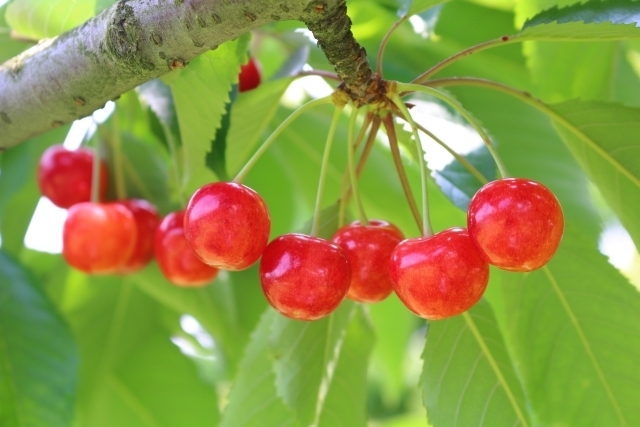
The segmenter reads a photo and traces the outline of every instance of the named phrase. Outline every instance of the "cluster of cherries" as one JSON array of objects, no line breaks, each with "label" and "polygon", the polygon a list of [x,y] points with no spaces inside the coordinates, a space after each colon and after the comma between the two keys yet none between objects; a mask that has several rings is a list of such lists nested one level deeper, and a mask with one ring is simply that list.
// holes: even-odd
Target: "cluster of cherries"
[{"label": "cluster of cherries", "polygon": [[560,204],[550,190],[539,183],[524,179],[507,178],[494,181],[481,188],[472,199],[468,212],[468,228],[451,228],[431,236],[406,239],[397,227],[385,221],[355,222],[339,229],[330,240],[294,233],[279,236],[267,244],[271,222],[266,205],[258,194],[246,186],[232,182],[218,182],[201,187],[191,198],[185,213],[185,235],[188,243],[202,261],[217,268],[235,270],[247,268],[261,257],[259,273],[263,291],[270,304],[283,315],[294,319],[311,320],[322,318],[335,310],[345,297],[364,303],[381,301],[394,291],[405,305],[416,314],[427,319],[440,319],[459,314],[469,309],[480,299],[488,283],[490,264],[509,271],[526,272],[542,267],[554,254],[562,237],[564,221]]},{"label": "cluster of cherries", "polygon": [[[161,220],[155,207],[145,200],[135,199],[105,202],[108,174],[106,163],[101,161],[99,171],[98,202],[90,202],[94,153],[85,147],[71,152],[60,146],[52,146],[43,154],[38,169],[38,180],[42,193],[58,206],[69,209],[63,232],[63,256],[71,266],[91,274],[130,274],[144,267],[154,256],[164,276],[175,285],[193,287],[209,284],[220,270],[237,271],[248,268],[260,260],[259,273],[262,289],[267,300],[278,312],[293,319],[314,320],[327,316],[346,298],[365,303],[380,302],[394,292],[412,312],[427,319],[442,319],[462,313],[472,307],[483,295],[489,279],[489,264],[508,271],[527,272],[541,267],[555,254],[563,233],[564,221],[560,204],[551,191],[536,181],[517,178],[504,178],[486,184],[473,197],[468,208],[467,228],[451,228],[432,235],[406,239],[398,227],[383,220],[357,221],[338,229],[330,240],[296,233],[282,235],[269,242],[271,223],[267,205],[258,193],[239,182],[217,182],[205,185],[194,193],[185,209],[170,213]],[[241,70],[239,88],[241,92],[256,88],[261,81],[258,64],[253,58]]]}]

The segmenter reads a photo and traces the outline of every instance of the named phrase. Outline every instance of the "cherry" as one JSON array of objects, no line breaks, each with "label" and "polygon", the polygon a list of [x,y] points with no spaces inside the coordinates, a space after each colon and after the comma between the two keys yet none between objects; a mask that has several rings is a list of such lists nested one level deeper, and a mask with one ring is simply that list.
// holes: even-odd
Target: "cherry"
[{"label": "cherry", "polygon": [[351,275],[349,261],[341,248],[335,244],[323,239],[294,233],[283,235],[273,240],[266,248],[262,256],[259,273],[262,289],[268,301],[278,312],[290,318],[302,320],[314,320],[327,316],[338,307],[348,291]]},{"label": "cherry", "polygon": [[557,249],[563,234],[564,222],[562,209],[557,199],[549,189],[537,182],[520,178],[508,178],[490,182],[481,188],[473,197],[468,208],[468,225],[469,233],[484,259],[491,264],[505,270],[521,272],[531,271],[539,268],[549,261]]},{"label": "cherry", "polygon": [[135,248],[137,237],[137,229],[133,214],[123,205],[116,203],[100,203],[84,202],[70,206],[63,228],[63,255],[66,261],[72,266],[87,273],[100,274],[117,272],[129,259]]},{"label": "cherry", "polygon": [[129,274],[139,270],[149,263],[153,256],[154,248],[154,242],[156,230],[161,220],[156,209],[152,204],[145,200],[139,199],[129,199],[116,202],[124,206],[132,212],[137,229],[137,239],[135,249],[125,264],[120,268],[119,273],[124,274]]},{"label": "cherry", "polygon": [[248,62],[248,63],[242,66],[241,67],[239,75],[239,92],[245,92],[253,89],[259,86],[261,82],[261,74],[257,60],[255,58],[251,57]]},{"label": "cherry", "polygon": [[404,239],[402,232],[395,226],[385,221],[379,220],[371,220],[368,225],[363,225],[358,221],[341,228],[334,234],[332,241],[342,248],[345,253],[350,264],[352,273],[350,287],[346,297],[360,302],[371,303],[384,300],[391,292],[393,288],[387,267],[392,250]]},{"label": "cherry", "polygon": [[206,285],[214,279],[219,270],[204,263],[198,258],[185,239],[183,226],[185,212],[181,210],[167,215],[162,221],[156,231],[154,246],[156,260],[164,276],[171,282],[177,285],[187,287],[194,287]]},{"label": "cherry", "polygon": [[[91,201],[91,191],[93,159],[94,154],[92,150],[87,148],[80,148],[74,151],[68,150],[61,145],[55,145],[48,148],[41,157],[37,169],[37,179],[41,193],[48,198],[57,206],[63,208],[69,208],[78,203]],[[99,199],[104,201],[107,190],[108,175],[106,162],[101,161],[100,176]]]},{"label": "cherry", "polygon": [[467,230],[460,228],[450,228],[433,236],[407,239],[400,243],[392,253],[389,265],[390,275],[396,293],[402,302],[413,312],[419,316],[431,320],[442,319],[462,313],[472,307],[482,296],[488,283],[489,267],[470,238]]},{"label": "cherry", "polygon": [[195,192],[188,203],[185,216],[185,236],[192,248],[203,262],[220,269],[236,271],[248,268],[258,260],[267,245],[271,222],[265,202],[255,191],[241,184],[233,182],[216,182],[202,187]]}]

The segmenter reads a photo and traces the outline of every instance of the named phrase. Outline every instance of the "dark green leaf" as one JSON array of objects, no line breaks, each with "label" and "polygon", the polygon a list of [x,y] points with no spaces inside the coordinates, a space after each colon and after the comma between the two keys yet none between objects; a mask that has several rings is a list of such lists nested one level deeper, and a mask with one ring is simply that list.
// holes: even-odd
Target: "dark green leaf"
[{"label": "dark green leaf", "polygon": [[207,166],[217,175],[220,180],[225,181],[230,180],[226,168],[226,154],[227,138],[230,126],[230,122],[231,108],[237,97],[238,93],[237,85],[233,85],[230,94],[230,102],[226,104],[226,109],[221,121],[221,125],[216,132],[215,137],[211,143],[211,151],[207,154],[206,161]]},{"label": "dark green leaf", "polygon": [[421,379],[424,401],[430,422],[435,426],[467,427],[478,426],[504,427],[519,426],[525,427],[531,424],[522,388],[506,349],[491,308],[485,301],[482,300],[467,312],[445,320],[429,322],[426,344],[423,355],[424,367]]},{"label": "dark green leaf", "polygon": [[562,8],[555,6],[540,13],[526,21],[523,27],[523,33],[531,27],[547,24],[555,23],[560,24],[573,23],[596,24],[606,23],[615,24],[633,24],[634,27],[640,20],[640,2],[636,1],[620,0],[592,0],[582,3],[578,3]]},{"label": "dark green leaf", "polygon": [[632,426],[640,416],[640,408],[637,404],[637,392],[640,381],[640,370],[635,362],[640,355],[640,342],[632,337],[640,336],[640,294],[607,261],[596,249],[595,242],[585,239],[581,231],[570,226],[566,230],[559,250],[549,264],[538,271],[527,274],[510,273],[497,270],[491,272],[498,278],[489,293],[491,303],[501,300],[497,317],[505,334],[505,340],[516,365],[532,410],[539,425],[614,426]]},{"label": "dark green leaf", "polygon": [[68,427],[74,418],[74,408],[78,378],[78,350],[69,330],[53,306],[36,286],[31,276],[14,260],[0,250],[0,403],[0,419],[3,427],[43,426],[58,427]]},{"label": "dark green leaf", "polygon": [[159,79],[154,79],[139,86],[135,89],[142,101],[148,105],[150,109],[156,116],[163,127],[163,132],[170,131],[176,143],[180,145],[181,140],[180,135],[180,131],[177,118],[173,96],[170,87]]},{"label": "dark green leaf", "polygon": [[486,181],[482,182],[465,168],[462,164],[455,160],[450,163],[442,170],[433,172],[433,176],[436,182],[445,195],[458,207],[466,212],[469,202],[473,196],[485,182],[495,179],[496,171],[495,163],[488,149],[484,145],[463,156],[470,163],[485,177]]}]

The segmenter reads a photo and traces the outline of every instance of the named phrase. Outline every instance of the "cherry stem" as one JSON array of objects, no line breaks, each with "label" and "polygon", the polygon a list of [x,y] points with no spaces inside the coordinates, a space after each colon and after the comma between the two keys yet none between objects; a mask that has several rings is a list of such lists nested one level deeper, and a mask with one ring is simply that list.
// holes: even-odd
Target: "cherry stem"
[{"label": "cherry stem", "polygon": [[406,14],[397,21],[392,25],[383,38],[380,44],[377,55],[376,66],[376,73],[382,77],[383,71],[383,57],[386,46],[390,37],[393,33],[410,15]]},{"label": "cherry stem", "polygon": [[498,153],[486,132],[473,116],[455,99],[431,87],[415,84],[397,83],[397,92],[411,92],[418,91],[435,97],[443,101],[452,107],[466,119],[481,137],[494,160],[500,173],[501,177],[505,178],[509,176],[507,170]]},{"label": "cherry stem", "polygon": [[289,115],[272,133],[258,149],[238,173],[233,180],[234,182],[241,183],[246,177],[252,168],[281,133],[299,116],[306,111],[316,106],[334,102],[334,94],[328,96],[310,101],[301,106]]},{"label": "cherry stem", "polygon": [[499,38],[478,44],[463,50],[451,56],[435,65],[414,79],[411,83],[418,84],[423,84],[433,75],[450,65],[465,57],[484,50],[497,46],[520,41],[519,36],[504,36]]},{"label": "cherry stem", "polygon": [[182,168],[178,157],[177,144],[171,130],[168,125],[162,123],[162,128],[169,148],[171,160],[173,168],[174,181],[179,201],[181,206],[187,206],[183,192],[183,181]]},{"label": "cherry stem", "polygon": [[[465,158],[459,154],[454,150],[447,144],[426,128],[418,123],[416,123],[417,128],[424,133],[442,147],[450,154],[470,173],[482,184],[488,183],[489,181],[478,169]],[[395,113],[401,118],[408,122],[408,121],[404,115],[400,110]]]},{"label": "cherry stem", "polygon": [[342,105],[336,105],[326,141],[321,165],[319,181],[311,230],[310,235],[311,237],[317,236],[319,232],[322,206],[322,201],[326,179],[327,171],[329,163],[329,159],[332,143],[334,139],[336,129],[342,112],[345,106],[341,104]]},{"label": "cherry stem", "polygon": [[362,225],[368,225],[368,220],[365,213],[357,186],[358,177],[357,179],[354,163],[354,151],[355,151],[353,134],[355,130],[355,125],[359,110],[354,106],[351,114],[348,131],[347,156],[349,176],[350,178],[352,191],[354,195],[354,199],[357,208],[360,221]]},{"label": "cherry stem", "polygon": [[387,115],[381,119],[386,130],[392,155],[404,193],[413,216],[421,234],[423,233],[423,228],[420,213],[412,193],[410,185],[402,161],[400,153],[392,115]]},{"label": "cherry stem", "polygon": [[342,82],[336,73],[324,70],[305,70],[297,73],[294,77],[297,78],[308,76],[319,76],[328,79],[337,81]]},{"label": "cherry stem", "polygon": [[112,124],[112,134],[110,140],[113,151],[115,178],[116,196],[118,200],[124,200],[126,197],[126,189],[122,166],[123,160],[121,146],[121,141],[120,126],[118,115],[114,113]]},{"label": "cherry stem", "polygon": [[424,150],[422,146],[418,131],[416,124],[404,103],[398,94],[394,93],[391,99],[397,107],[401,110],[411,127],[415,142],[418,155],[418,162],[420,170],[421,182],[422,214],[422,234],[426,237],[431,237],[433,233],[430,220],[428,201],[428,184],[427,180],[428,174]]},{"label": "cherry stem", "polygon": [[91,203],[100,203],[100,181],[101,155],[100,144],[101,136],[97,132],[94,137],[94,141],[93,146],[94,153],[92,166],[91,197]]},{"label": "cherry stem", "polygon": [[[351,193],[351,188],[348,184],[349,172],[347,167],[343,175],[339,203],[338,228],[339,228],[344,224],[345,212],[349,197]],[[373,115],[371,113],[367,113],[365,119],[357,137],[353,145],[354,151],[357,149],[364,135],[364,134],[371,124]],[[358,167],[361,171],[362,156],[358,164]],[[356,170],[356,176],[360,176],[358,170]],[[365,154],[363,150],[363,155]]]}]

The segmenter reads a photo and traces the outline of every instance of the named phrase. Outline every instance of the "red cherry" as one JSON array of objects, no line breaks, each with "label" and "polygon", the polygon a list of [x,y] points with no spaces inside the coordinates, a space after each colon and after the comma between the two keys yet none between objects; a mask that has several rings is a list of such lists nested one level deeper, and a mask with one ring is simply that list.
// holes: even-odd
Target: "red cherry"
[{"label": "red cherry", "polygon": [[563,234],[564,222],[562,209],[557,199],[550,190],[538,182],[519,178],[508,178],[490,182],[481,188],[473,197],[468,208],[468,225],[469,233],[484,259],[491,264],[505,270],[521,272],[531,271],[539,268],[549,261],[557,249]]},{"label": "red cherry", "polygon": [[338,307],[348,291],[351,273],[348,259],[340,247],[324,239],[298,234],[287,234],[274,239],[266,248],[262,257],[259,274],[263,291],[268,301],[278,312],[290,318],[302,320],[314,320],[327,316]]},{"label": "red cherry", "polygon": [[136,224],[138,237],[135,248],[132,254],[125,264],[120,268],[119,273],[124,274],[129,274],[139,270],[149,263],[153,256],[154,248],[154,242],[156,230],[159,225],[161,220],[156,209],[152,204],[145,200],[139,199],[129,199],[116,202],[124,206],[132,212]]},{"label": "red cherry", "polygon": [[342,248],[348,258],[351,268],[352,276],[347,298],[360,302],[371,303],[384,300],[391,292],[393,287],[387,266],[393,249],[404,239],[402,232],[395,226],[385,221],[379,220],[371,220],[368,225],[363,225],[358,221],[343,227],[334,234],[332,241]]},{"label": "red cherry", "polygon": [[[39,162],[37,172],[37,179],[41,193],[48,198],[57,206],[63,208],[69,208],[78,203],[91,201],[92,172],[94,152],[87,148],[80,148],[74,151],[68,150],[61,145],[55,145],[48,148],[43,154]],[[104,201],[107,190],[108,180],[107,164],[101,160],[99,198]]]},{"label": "red cherry", "polygon": [[266,205],[261,197],[253,190],[241,184],[233,182],[216,182],[202,187],[195,192],[188,203],[185,216],[185,235],[190,245],[203,262],[220,269],[236,271],[248,268],[258,260],[268,242],[271,222]]},{"label": "red cherry", "polygon": [[398,245],[392,253],[389,265],[391,279],[394,285],[394,289],[401,301],[413,312],[419,316],[431,320],[442,319],[462,313],[472,307],[482,296],[488,283],[489,268],[470,238],[466,229],[458,228],[451,228],[429,237],[414,238],[405,240]]},{"label": "red cherry", "polygon": [[258,62],[255,58],[250,58],[247,64],[243,65],[240,70],[239,77],[239,92],[243,92],[251,90],[258,87],[261,82],[261,74]]},{"label": "red cherry", "polygon": [[214,279],[217,274],[218,270],[202,262],[188,244],[185,238],[183,227],[184,210],[168,214],[162,221],[156,231],[154,246],[156,260],[164,276],[171,282],[177,285],[187,287],[194,287],[206,285]]},{"label": "red cherry", "polygon": [[113,273],[119,270],[127,261],[133,252],[137,241],[137,233],[136,224],[132,213],[126,208],[120,204],[114,203],[100,204],[89,202],[82,202],[69,207],[68,215],[63,227],[63,256],[70,265],[84,272],[96,274]]}]

